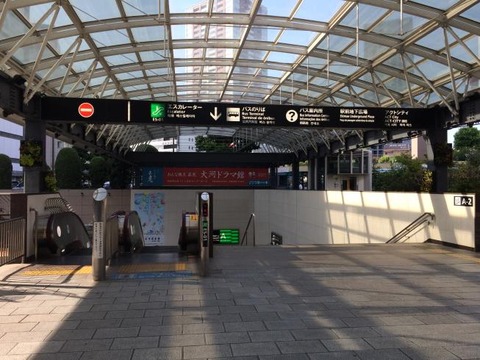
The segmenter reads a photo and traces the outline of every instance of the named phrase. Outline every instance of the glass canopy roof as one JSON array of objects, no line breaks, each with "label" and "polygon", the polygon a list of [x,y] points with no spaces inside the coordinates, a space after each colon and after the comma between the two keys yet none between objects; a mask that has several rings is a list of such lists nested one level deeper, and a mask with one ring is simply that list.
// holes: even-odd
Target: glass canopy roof
[{"label": "glass canopy roof", "polygon": [[[26,103],[38,92],[52,96],[114,98],[188,102],[221,102],[333,106],[428,107],[436,105],[447,107],[453,115],[458,114],[460,100],[468,94],[478,91],[480,84],[480,2],[476,0],[365,0],[352,1],[334,0],[167,0],[3,0],[0,21],[0,69],[11,76],[20,75],[26,79]],[[353,133],[362,138],[362,131],[328,129],[308,130],[184,127],[103,125],[98,127],[117,146],[123,149],[158,138],[191,134],[217,134],[243,138],[259,144],[264,151],[305,152],[307,146],[344,138]]]}]

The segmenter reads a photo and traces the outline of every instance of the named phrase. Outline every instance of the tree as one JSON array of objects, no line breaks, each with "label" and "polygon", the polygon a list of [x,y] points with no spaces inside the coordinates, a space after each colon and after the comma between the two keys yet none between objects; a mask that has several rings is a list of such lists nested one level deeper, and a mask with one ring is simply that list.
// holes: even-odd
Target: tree
[{"label": "tree", "polygon": [[430,171],[426,169],[422,161],[418,159],[413,159],[410,155],[402,154],[391,159],[391,169],[383,172],[378,169],[374,169],[373,174],[373,189],[376,191],[413,191],[418,192],[431,190],[432,182],[432,175]]},{"label": "tree", "polygon": [[231,137],[219,136],[196,136],[195,141],[197,152],[251,152],[254,150],[260,147],[255,143],[250,142],[244,139],[237,139],[233,140]]},{"label": "tree", "polygon": [[109,162],[109,166],[111,170],[110,177],[109,176],[110,184],[111,188],[116,189],[124,189],[129,188],[132,181],[132,167],[124,162],[112,159]]},{"label": "tree", "polygon": [[153,146],[154,145],[146,144],[140,144],[135,150],[135,152],[158,152],[158,149]]},{"label": "tree", "polygon": [[0,189],[11,189],[12,185],[12,162],[9,156],[8,156],[4,154],[0,154]]},{"label": "tree", "polygon": [[465,161],[457,161],[453,167],[449,171],[449,190],[455,192],[471,192],[480,193],[480,149],[477,148],[472,150],[466,154]]},{"label": "tree", "polygon": [[195,143],[197,152],[232,152],[232,150],[229,146],[231,142],[230,138],[214,136],[197,136],[195,139]]},{"label": "tree", "polygon": [[55,163],[55,175],[57,182],[57,187],[60,189],[76,189],[81,188],[82,182],[82,165],[81,160],[75,148],[64,148],[59,151]]},{"label": "tree", "polygon": [[465,161],[468,153],[476,149],[480,149],[480,132],[477,128],[471,127],[464,127],[459,130],[454,136],[454,150],[455,148],[454,156],[455,160],[460,161]]},{"label": "tree", "polygon": [[104,157],[100,156],[94,156],[90,161],[90,169],[89,173],[91,184],[93,188],[97,188],[102,187],[107,180],[109,180],[110,173],[110,169]]}]

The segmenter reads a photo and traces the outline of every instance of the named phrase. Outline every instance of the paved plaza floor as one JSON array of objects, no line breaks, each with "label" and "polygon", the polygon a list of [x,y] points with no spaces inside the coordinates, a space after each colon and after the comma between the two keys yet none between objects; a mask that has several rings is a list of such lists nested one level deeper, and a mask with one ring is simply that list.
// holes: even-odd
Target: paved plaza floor
[{"label": "paved plaza floor", "polygon": [[124,272],[109,268],[107,280],[99,282],[92,281],[91,269],[87,266],[60,265],[56,266],[15,264],[0,267],[0,359],[64,360],[237,359],[246,360],[391,359],[480,359],[480,259],[476,253],[429,244],[413,245],[380,245],[311,246],[216,247],[207,278],[198,276],[194,261],[177,259],[175,263],[145,264],[138,270]]}]

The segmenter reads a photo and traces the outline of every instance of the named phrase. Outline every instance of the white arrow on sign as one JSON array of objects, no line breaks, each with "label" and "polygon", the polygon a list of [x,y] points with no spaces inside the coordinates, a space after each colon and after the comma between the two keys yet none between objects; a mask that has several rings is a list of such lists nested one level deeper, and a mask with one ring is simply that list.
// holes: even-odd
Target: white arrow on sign
[{"label": "white arrow on sign", "polygon": [[218,113],[218,109],[216,106],[214,109],[214,113],[210,112],[211,117],[216,121],[220,118],[222,114],[220,113]]}]

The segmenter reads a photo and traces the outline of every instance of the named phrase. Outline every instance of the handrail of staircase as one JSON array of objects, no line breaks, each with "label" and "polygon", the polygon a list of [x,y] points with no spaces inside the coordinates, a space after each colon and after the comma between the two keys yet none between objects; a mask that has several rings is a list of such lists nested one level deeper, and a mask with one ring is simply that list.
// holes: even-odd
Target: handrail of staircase
[{"label": "handrail of staircase", "polygon": [[[398,233],[391,238],[385,243],[396,243],[400,241],[400,239],[404,238],[405,237],[424,223],[428,221],[428,224],[435,219],[435,215],[434,214],[429,212],[425,212],[411,223],[408,225]],[[429,220],[427,219],[430,218]]]},{"label": "handrail of staircase", "polygon": [[247,236],[250,225],[251,224],[252,224],[253,236],[253,246],[255,246],[255,214],[253,213],[251,214],[242,238],[240,245],[243,246],[245,241],[245,245],[248,245],[248,236]]}]

